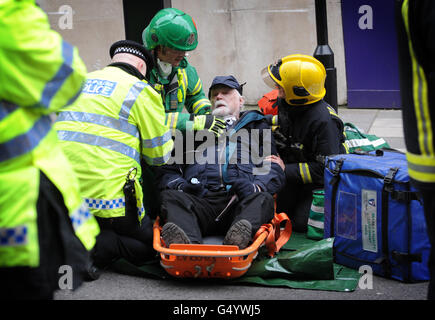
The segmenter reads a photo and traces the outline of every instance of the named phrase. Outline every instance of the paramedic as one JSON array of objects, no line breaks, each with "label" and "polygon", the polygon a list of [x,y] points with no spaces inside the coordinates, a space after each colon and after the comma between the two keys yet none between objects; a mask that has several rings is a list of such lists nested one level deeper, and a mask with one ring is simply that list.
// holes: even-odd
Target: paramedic
[{"label": "paramedic", "polygon": [[142,187],[140,181],[142,176],[141,159],[151,166],[161,166],[169,159],[173,145],[169,128],[164,123],[165,115],[161,97],[144,78],[147,68],[152,62],[151,54],[140,44],[126,39],[113,43],[109,51],[112,62],[106,67],[88,74],[82,93],[75,103],[60,112],[55,125],[61,145],[78,176],[82,193],[91,212],[96,216],[101,228],[93,254],[95,266],[99,269],[106,267],[115,260],[121,257],[134,264],[141,264],[153,255],[152,244],[152,228],[151,221],[144,209]]},{"label": "paramedic", "polygon": [[75,290],[86,277],[91,264],[89,251],[93,248],[99,229],[97,222],[89,212],[80,195],[79,185],[73,170],[62,151],[51,123],[50,114],[60,110],[77,98],[86,74],[86,68],[75,47],[64,41],[59,34],[50,29],[47,15],[31,0],[21,1],[5,0],[0,3],[0,201],[0,299],[52,299],[54,291],[59,288],[60,266],[67,265],[72,267],[72,282],[65,284]]},{"label": "paramedic", "polygon": [[292,222],[293,230],[300,232],[306,232],[313,190],[323,188],[323,177],[324,165],[321,159],[325,156],[333,154],[345,153],[344,145],[343,124],[333,109],[323,99],[326,92],[324,86],[326,74],[324,66],[317,59],[306,55],[295,54],[287,56],[268,66],[262,70],[263,79],[267,85],[278,90],[278,127],[274,132],[275,139],[279,154],[285,165],[286,185],[277,195],[277,212],[286,212]]},{"label": "paramedic", "polygon": [[396,2],[396,17],[398,36],[400,80],[401,86],[402,107],[404,134],[407,151],[408,171],[412,182],[422,195],[429,239],[431,243],[431,251],[429,260],[430,280],[428,292],[428,299],[435,300],[435,201],[434,197],[435,189],[435,64],[435,44],[433,40],[435,36],[435,4],[433,0],[406,0]]},{"label": "paramedic", "polygon": [[[143,42],[146,48],[152,52],[155,66],[147,71],[147,79],[161,95],[166,115],[166,122],[171,130],[173,136],[193,130],[202,130],[206,129],[218,136],[225,130],[225,123],[220,119],[210,114],[210,101],[206,97],[204,93],[201,80],[198,75],[196,70],[186,59],[187,51],[192,51],[198,46],[198,35],[196,25],[192,17],[176,8],[166,8],[161,10],[156,14],[142,33]],[[158,196],[154,186],[154,177],[152,169],[143,163],[145,206],[153,217],[158,216],[159,206],[156,200]]]},{"label": "paramedic", "polygon": [[[177,129],[181,131],[189,130],[189,123],[193,124],[192,129],[198,130],[208,129],[218,135],[224,130],[225,124],[219,119],[209,114],[211,105],[204,93],[201,80],[198,75],[196,70],[186,59],[187,51],[193,51],[198,45],[197,27],[191,16],[176,8],[166,8],[161,10],[156,14],[142,33],[143,42],[146,48],[152,52],[155,64],[153,68],[149,70],[149,81],[161,95],[166,113],[166,120],[172,130]],[[182,113],[184,107],[188,113]]]},{"label": "paramedic", "polygon": [[[284,172],[275,161],[276,151],[271,130],[264,117],[259,111],[241,111],[244,101],[242,94],[242,87],[233,76],[219,76],[214,78],[209,93],[212,103],[212,114],[224,119],[228,125],[226,135],[219,138],[212,137],[212,142],[195,149],[196,154],[193,164],[163,166],[155,169],[161,191],[161,217],[164,223],[161,234],[166,247],[173,243],[202,243],[204,236],[225,234],[223,245],[236,245],[241,249],[246,248],[257,230],[262,224],[270,221],[274,215],[274,200],[272,195],[280,190],[284,182]],[[261,159],[255,159],[254,155],[262,155]],[[196,157],[200,153],[201,157]]]}]

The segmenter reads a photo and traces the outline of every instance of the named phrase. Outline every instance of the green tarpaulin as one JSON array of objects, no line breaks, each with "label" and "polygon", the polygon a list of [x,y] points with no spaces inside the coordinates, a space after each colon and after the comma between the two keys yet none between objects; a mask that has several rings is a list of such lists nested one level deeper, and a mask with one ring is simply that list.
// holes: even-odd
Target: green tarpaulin
[{"label": "green tarpaulin", "polygon": [[[289,241],[284,245],[279,253],[274,258],[270,258],[265,255],[264,247],[260,248],[258,256],[253,262],[252,265],[245,275],[237,279],[227,280],[217,280],[213,279],[213,285],[220,284],[255,284],[265,286],[273,286],[317,290],[341,291],[346,292],[354,291],[358,284],[360,274],[355,270],[333,263],[332,252],[333,239],[324,239],[319,241],[308,239],[305,234],[293,232]],[[131,275],[161,279],[166,279],[171,278],[161,266],[158,260],[150,262],[141,266],[136,266],[131,264],[124,260],[120,260],[112,265],[111,269],[117,272]],[[193,278],[188,281],[195,281]]]}]

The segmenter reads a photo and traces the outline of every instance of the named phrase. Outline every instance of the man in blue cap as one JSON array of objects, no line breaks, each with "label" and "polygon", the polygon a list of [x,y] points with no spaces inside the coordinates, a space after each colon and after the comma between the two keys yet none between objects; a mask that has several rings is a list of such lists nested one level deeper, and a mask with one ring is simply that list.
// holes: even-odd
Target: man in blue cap
[{"label": "man in blue cap", "polygon": [[212,143],[205,143],[201,141],[195,141],[195,150],[185,150],[195,154],[194,163],[166,165],[156,169],[156,176],[161,194],[161,205],[160,216],[164,223],[161,235],[166,246],[175,243],[202,243],[204,236],[225,234],[223,245],[235,245],[242,249],[246,248],[261,225],[270,222],[274,215],[274,201],[272,195],[281,189],[285,180],[284,170],[276,163],[277,152],[269,124],[263,115],[257,111],[240,112],[244,102],[242,94],[243,86],[232,76],[219,76],[215,77],[209,90],[209,98],[212,104],[212,115],[226,120],[227,125],[226,134],[218,138],[213,136]]}]

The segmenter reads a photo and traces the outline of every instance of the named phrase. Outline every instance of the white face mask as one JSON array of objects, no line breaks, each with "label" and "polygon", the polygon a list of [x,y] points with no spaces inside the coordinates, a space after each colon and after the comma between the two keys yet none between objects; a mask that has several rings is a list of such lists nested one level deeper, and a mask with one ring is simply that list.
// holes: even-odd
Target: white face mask
[{"label": "white face mask", "polygon": [[172,65],[169,63],[162,61],[158,58],[157,59],[157,63],[159,68],[159,72],[162,77],[166,78],[171,74],[172,70]]}]

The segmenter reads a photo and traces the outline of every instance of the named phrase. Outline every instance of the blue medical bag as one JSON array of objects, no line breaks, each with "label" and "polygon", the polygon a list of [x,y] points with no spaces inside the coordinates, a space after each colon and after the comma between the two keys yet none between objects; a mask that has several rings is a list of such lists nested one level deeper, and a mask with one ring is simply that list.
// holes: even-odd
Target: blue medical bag
[{"label": "blue medical bag", "polygon": [[428,264],[430,244],[426,230],[426,224],[422,202],[416,189],[411,186],[407,168],[406,154],[391,150],[379,150],[368,153],[356,154],[344,154],[325,157],[325,197],[324,238],[334,237],[334,258],[336,263],[357,269],[364,264],[371,267],[374,274],[407,282],[429,280]]}]

